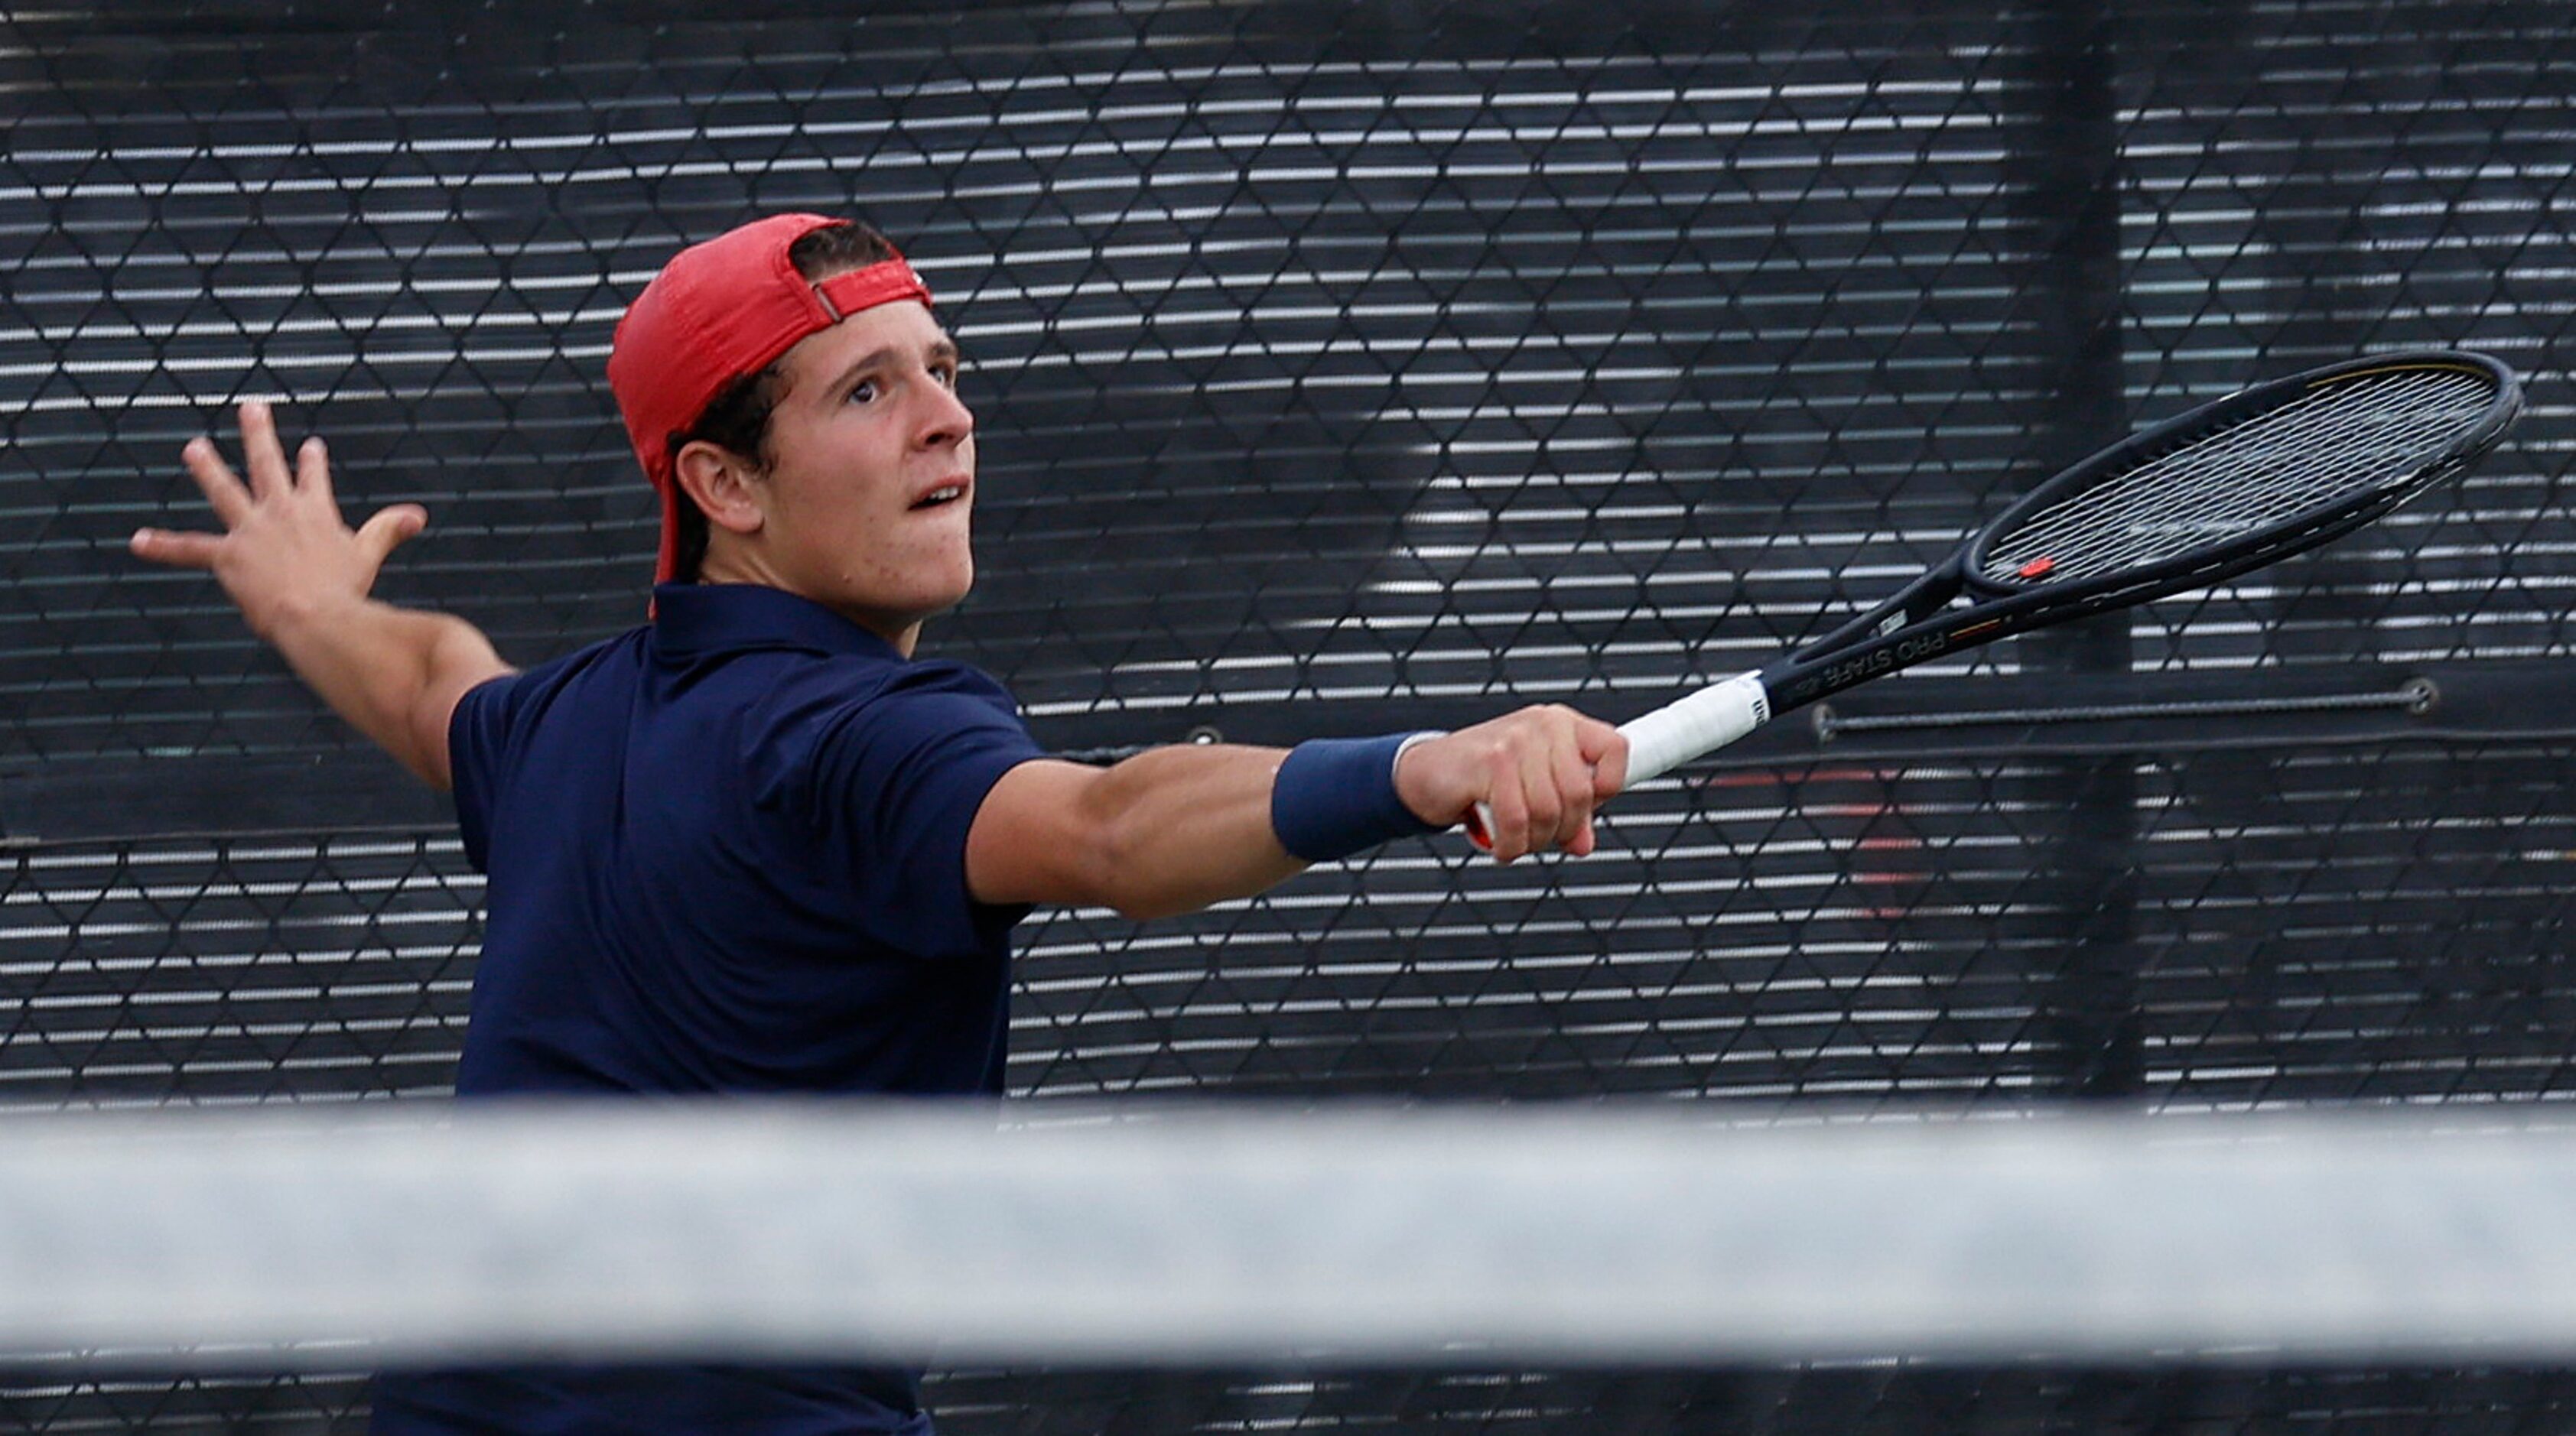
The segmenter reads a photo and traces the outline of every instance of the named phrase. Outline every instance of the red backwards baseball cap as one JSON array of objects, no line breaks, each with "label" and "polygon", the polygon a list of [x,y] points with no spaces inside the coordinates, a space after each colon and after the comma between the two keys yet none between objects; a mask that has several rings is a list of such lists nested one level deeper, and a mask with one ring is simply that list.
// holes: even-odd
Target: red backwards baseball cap
[{"label": "red backwards baseball cap", "polygon": [[931,305],[929,288],[900,256],[816,282],[807,281],[789,260],[789,248],[807,233],[847,221],[793,212],[753,222],[677,253],[628,308],[616,328],[606,371],[637,458],[662,497],[663,519],[656,583],[673,578],[677,555],[679,494],[669,444],[671,436],[691,428],[725,387],[764,368],[804,338],[860,311],[904,299]]}]

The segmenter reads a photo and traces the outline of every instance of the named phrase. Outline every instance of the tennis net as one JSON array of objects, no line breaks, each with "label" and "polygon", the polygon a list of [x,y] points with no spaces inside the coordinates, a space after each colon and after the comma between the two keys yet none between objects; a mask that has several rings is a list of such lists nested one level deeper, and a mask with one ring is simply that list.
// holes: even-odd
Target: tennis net
[{"label": "tennis net", "polygon": [[2146,1117],[2048,1112],[1848,1117],[1629,1106],[1368,1108],[1118,1107],[806,1104],[476,1106],[439,1119],[413,1109],[262,1110],[14,1119],[0,1135],[0,1347],[84,1351],[103,1363],[288,1370],[486,1360],[802,1359],[871,1356],[949,1363],[1725,1363],[1876,1359],[2117,1361],[2522,1360],[2576,1357],[2576,1119],[2402,1111]]}]

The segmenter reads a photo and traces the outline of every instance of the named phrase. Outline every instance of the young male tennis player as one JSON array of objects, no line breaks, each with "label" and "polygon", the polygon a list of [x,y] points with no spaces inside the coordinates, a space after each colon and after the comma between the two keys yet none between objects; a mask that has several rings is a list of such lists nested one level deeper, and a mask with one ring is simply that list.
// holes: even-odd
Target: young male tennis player
[{"label": "young male tennis player", "polygon": [[[1626,745],[1612,727],[1559,707],[1529,708],[1458,733],[1310,742],[1288,751],[1221,745],[1159,748],[1105,769],[1045,758],[1000,686],[969,667],[913,656],[923,623],[969,591],[975,421],[957,391],[959,356],[913,269],[874,230],[792,213],[758,221],[679,253],[632,305],[617,329],[608,374],[637,456],[662,498],[664,525],[650,623],[560,659],[515,673],[468,622],[370,600],[379,567],[427,518],[405,504],[344,527],[318,438],[287,459],[265,405],[240,409],[246,483],[202,437],[183,456],[225,533],[137,532],[136,554],[214,572],[245,618],[333,708],[434,786],[452,787],[468,856],[489,875],[489,917],[458,1080],[458,1094],[1000,1093],[1003,1075],[1008,931],[1033,903],[1102,904],[1141,918],[1258,892],[1315,862],[1453,824],[1486,803],[1497,857],[1592,849],[1594,807],[1621,787]],[[386,1375],[376,1386],[377,1431],[928,1432],[911,1372],[863,1368],[553,1368]]]}]

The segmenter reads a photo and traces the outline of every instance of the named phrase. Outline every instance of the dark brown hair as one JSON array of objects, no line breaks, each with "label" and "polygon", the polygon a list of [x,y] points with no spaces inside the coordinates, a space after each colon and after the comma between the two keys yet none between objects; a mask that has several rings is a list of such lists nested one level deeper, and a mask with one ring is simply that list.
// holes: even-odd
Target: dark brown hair
[{"label": "dark brown hair", "polygon": [[[690,442],[710,442],[746,460],[756,472],[765,472],[772,461],[769,449],[770,423],[783,378],[783,359],[739,378],[718,392],[692,426],[673,435],[666,452],[674,456],[674,510],[677,544],[673,581],[695,583],[708,546],[708,521],[676,478],[676,455]],[[897,257],[895,247],[877,230],[859,223],[839,223],[807,232],[790,246],[788,259],[809,283]]]}]

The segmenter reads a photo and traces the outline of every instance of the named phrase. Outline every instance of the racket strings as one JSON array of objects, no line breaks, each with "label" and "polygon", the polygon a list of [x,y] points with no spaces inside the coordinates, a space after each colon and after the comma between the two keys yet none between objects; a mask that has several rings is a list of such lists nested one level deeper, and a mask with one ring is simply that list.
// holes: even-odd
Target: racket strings
[{"label": "racket strings", "polygon": [[2375,376],[2319,389],[2279,409],[2252,418],[2079,492],[2036,514],[1990,547],[1983,576],[2002,582],[2078,580],[2160,562],[2278,523],[2351,494],[2380,490],[2423,469],[2489,412],[2496,392],[2492,380],[2470,372],[2424,369]]},{"label": "racket strings", "polygon": [[[2207,506],[2187,487],[2175,486],[2148,522],[2169,541],[2136,561],[2149,563],[2247,530],[2272,527],[2350,498],[2386,491],[2417,475],[2487,410],[2493,388],[2472,376],[2436,373],[2371,384],[2364,392],[2344,396],[2340,410],[2313,414],[2299,431],[2268,433],[2260,444],[2242,444],[2220,458],[2221,477],[2232,481],[2248,462],[2267,484],[2230,484],[2225,495],[2237,510],[2214,526],[2206,520]],[[2284,455],[2291,461],[2285,466],[2269,462]],[[2236,472],[2223,466],[2238,461]]]},{"label": "racket strings", "polygon": [[2233,427],[2092,488],[2035,517],[2015,537],[1999,542],[1988,572],[1995,577],[2072,579],[2159,562],[2294,516],[2347,494],[2377,489],[2437,455],[2458,425],[2425,420],[2458,411],[2471,421],[2485,410],[2493,389],[2473,375],[2418,371],[2318,391],[2284,408]]},{"label": "racket strings", "polygon": [[[2288,514],[2356,486],[2351,477],[2360,463],[2375,484],[2379,465],[2390,457],[2385,382],[2316,391],[2285,407],[2200,440],[2087,489],[2040,513],[1997,549],[2041,550],[2041,560],[2024,560],[2014,571],[2044,560],[2050,578],[2106,568],[2105,557],[2138,562],[2184,550],[2212,535],[2225,537],[2255,526],[2273,509]],[[2331,446],[2331,468],[2316,461],[2322,446]],[[2396,438],[2399,453],[2413,446],[2411,433]],[[2221,513],[2212,499],[2230,501]]]},{"label": "racket strings", "polygon": [[2045,571],[2028,577],[2075,578],[2159,562],[2298,515],[2347,494],[2380,489],[2438,455],[2458,426],[2440,421],[2454,411],[2471,421],[2483,413],[2493,390],[2473,375],[2419,372],[2380,378],[2310,394],[2294,404],[2178,450],[2039,515],[2009,547],[2039,553],[2009,567],[2017,577],[2036,564]]}]

